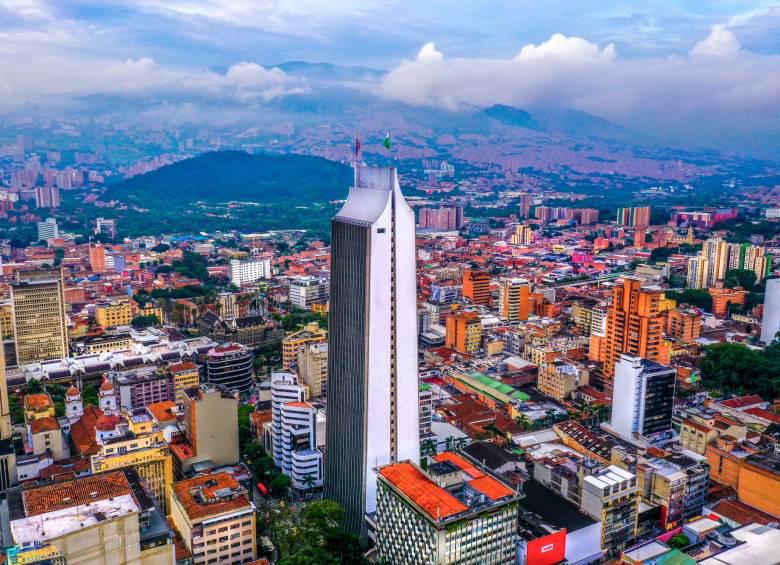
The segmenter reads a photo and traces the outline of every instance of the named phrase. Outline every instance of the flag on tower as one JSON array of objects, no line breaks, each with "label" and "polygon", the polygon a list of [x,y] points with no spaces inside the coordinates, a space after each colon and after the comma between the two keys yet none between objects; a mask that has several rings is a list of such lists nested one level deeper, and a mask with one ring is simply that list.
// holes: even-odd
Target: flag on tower
[{"label": "flag on tower", "polygon": [[360,156],[361,146],[361,141],[358,133],[355,138],[354,148],[355,156],[355,160],[358,161]]},{"label": "flag on tower", "polygon": [[383,145],[386,149],[390,150],[391,146],[390,132],[388,131],[383,141]]}]

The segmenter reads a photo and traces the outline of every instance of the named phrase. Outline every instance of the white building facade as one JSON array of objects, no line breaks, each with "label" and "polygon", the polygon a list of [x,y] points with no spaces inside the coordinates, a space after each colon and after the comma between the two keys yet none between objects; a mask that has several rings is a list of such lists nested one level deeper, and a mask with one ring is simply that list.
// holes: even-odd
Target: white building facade
[{"label": "white building facade", "polygon": [[230,282],[239,287],[245,284],[250,284],[262,279],[270,278],[271,274],[271,259],[267,257],[256,257],[258,258],[240,259],[234,259],[230,261]]},{"label": "white building facade", "polygon": [[780,332],[780,278],[767,280],[762,321],[761,334],[761,341],[767,345],[771,344],[778,332]]},{"label": "white building facade", "polygon": [[376,509],[377,467],[399,460],[419,461],[419,405],[417,359],[415,230],[414,214],[402,194],[395,169],[356,166],[354,184],[344,205],[332,222],[332,233],[328,387],[327,450],[325,473],[325,497],[336,501],[345,508],[345,528],[362,536],[368,535],[364,515]]}]

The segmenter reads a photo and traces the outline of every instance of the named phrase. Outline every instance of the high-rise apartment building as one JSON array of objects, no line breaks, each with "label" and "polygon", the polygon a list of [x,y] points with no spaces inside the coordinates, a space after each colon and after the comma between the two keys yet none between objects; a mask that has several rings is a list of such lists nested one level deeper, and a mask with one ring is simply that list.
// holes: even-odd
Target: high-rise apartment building
[{"label": "high-rise apartment building", "polygon": [[266,278],[270,278],[271,274],[271,257],[255,257],[257,258],[235,259],[230,260],[230,267],[229,276],[231,283],[239,287],[245,284],[250,284]]},{"label": "high-rise apartment building", "polygon": [[89,261],[91,269],[94,273],[102,273],[106,271],[106,251],[102,244],[96,243],[89,243]]},{"label": "high-rise apartment building", "polygon": [[105,235],[113,240],[116,236],[116,220],[112,219],[107,219],[100,217],[96,219],[95,233],[99,235]]},{"label": "high-rise apartment building", "polygon": [[766,282],[766,287],[760,339],[764,344],[768,345],[772,343],[780,330],[780,278],[771,279]]},{"label": "high-rise apartment building", "polygon": [[613,430],[621,436],[630,439],[637,435],[644,437],[670,431],[672,427],[672,417],[676,380],[676,370],[653,361],[628,354],[622,354],[615,368],[613,397],[620,400],[613,403],[610,424]]},{"label": "high-rise apartment building", "polygon": [[404,461],[381,467],[379,473],[378,500],[376,516],[376,544],[378,556],[384,563],[429,563],[444,564],[467,563],[515,563],[518,498],[517,493],[506,485],[479,470],[475,464],[454,453],[446,452],[437,456],[425,471],[412,462]]},{"label": "high-rise apartment building", "polygon": [[532,207],[534,203],[534,199],[533,195],[525,193],[520,195],[520,200],[519,204],[518,211],[519,218],[524,219],[530,218],[530,212]]},{"label": "high-rise apartment building", "polygon": [[646,207],[618,208],[617,213],[616,223],[618,226],[639,227],[648,227],[650,224],[650,216],[651,208],[647,205]]},{"label": "high-rise apartment building", "polygon": [[481,346],[482,334],[482,328],[480,316],[475,312],[461,312],[448,316],[446,326],[445,346],[458,352],[469,355],[473,355],[477,354]]},{"label": "high-rise apartment building", "polygon": [[663,339],[665,324],[665,316],[661,303],[664,297],[664,291],[658,287],[642,287],[643,280],[631,277],[626,277],[613,288],[612,302],[609,308],[607,319],[604,375],[611,378],[614,374],[615,366],[622,352],[667,364],[669,360],[669,350]]},{"label": "high-rise apartment building", "polygon": [[463,296],[471,301],[473,304],[489,306],[491,302],[490,275],[485,271],[470,269],[465,269],[463,275]]},{"label": "high-rise apartment building", "polygon": [[35,202],[37,208],[60,208],[61,200],[59,188],[46,186],[41,186],[39,187],[35,187]]},{"label": "high-rise apartment building", "polygon": [[529,225],[521,224],[515,225],[515,232],[511,236],[510,240],[512,244],[517,245],[528,245],[532,243],[533,239],[534,232]]},{"label": "high-rise apartment building", "polygon": [[666,334],[687,343],[693,343],[700,337],[701,331],[701,315],[698,310],[678,308],[667,311]]},{"label": "high-rise apartment building", "polygon": [[11,286],[11,296],[13,308],[16,359],[18,366],[47,360],[66,358],[68,354],[67,322],[64,299],[62,273],[56,269],[48,271],[26,271],[17,273],[17,279]]},{"label": "high-rise apartment building", "polygon": [[420,208],[419,213],[418,227],[421,229],[434,229],[451,231],[458,230],[463,226],[463,208],[458,206],[449,207],[444,206],[437,208]]},{"label": "high-rise apartment building", "polygon": [[332,221],[331,288],[328,384],[327,451],[325,470],[325,497],[336,501],[345,508],[345,528],[364,537],[367,533],[364,515],[376,509],[376,467],[404,459],[419,460],[419,406],[417,368],[416,283],[416,260],[414,214],[403,197],[394,168],[373,168],[356,166],[354,184],[344,205]]},{"label": "high-rise apartment building", "polygon": [[688,265],[687,287],[692,288],[708,288],[723,280],[729,270],[740,269],[749,270],[755,273],[757,282],[763,281],[771,267],[771,256],[767,254],[763,247],[749,244],[729,243],[720,238],[711,238],[704,242],[700,253],[695,257],[689,258]]},{"label": "high-rise apartment building", "polygon": [[528,280],[516,278],[505,278],[500,281],[499,292],[499,304],[501,316],[511,321],[527,320],[530,312],[530,300],[531,286]]},{"label": "high-rise apartment building", "polygon": [[44,240],[55,239],[59,237],[59,230],[57,222],[55,218],[47,218],[45,221],[37,223],[38,240]]}]

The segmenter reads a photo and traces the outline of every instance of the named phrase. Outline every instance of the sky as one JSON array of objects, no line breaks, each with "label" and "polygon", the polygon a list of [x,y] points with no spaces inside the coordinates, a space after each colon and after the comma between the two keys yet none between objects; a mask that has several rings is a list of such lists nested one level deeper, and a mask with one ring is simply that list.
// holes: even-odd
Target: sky
[{"label": "sky", "polygon": [[642,130],[698,131],[700,136],[727,134],[735,128],[770,136],[780,128],[780,3],[744,0],[626,2],[610,0],[101,0],[0,0],[0,110],[21,110],[49,99],[97,94],[149,93],[220,98],[239,105],[315,92],[318,86],[288,75],[273,65],[292,60],[372,67],[387,72],[379,81],[356,86],[393,101],[452,109],[482,107],[497,103],[526,107],[553,105],[587,111]]}]

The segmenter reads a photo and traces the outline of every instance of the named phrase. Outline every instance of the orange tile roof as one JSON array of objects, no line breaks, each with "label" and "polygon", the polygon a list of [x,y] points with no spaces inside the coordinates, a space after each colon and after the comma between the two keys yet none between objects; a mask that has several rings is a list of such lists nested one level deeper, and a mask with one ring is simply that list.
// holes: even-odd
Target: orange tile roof
[{"label": "orange tile roof", "polygon": [[30,430],[33,434],[52,431],[59,430],[59,425],[57,419],[53,417],[44,417],[33,420],[30,424]]},{"label": "orange tile roof", "polygon": [[176,417],[171,410],[176,406],[175,402],[169,401],[161,401],[163,402],[151,403],[146,407],[151,416],[159,423],[174,421],[176,421]]},{"label": "orange tile roof", "polygon": [[95,454],[100,450],[96,440],[95,431],[95,426],[98,420],[103,414],[99,408],[93,405],[87,405],[84,409],[84,413],[80,420],[72,424],[71,429],[71,437],[74,445],[77,451],[80,455],[91,455]]},{"label": "orange tile roof", "polygon": [[50,396],[46,393],[38,393],[34,394],[29,394],[24,397],[25,408],[35,410],[41,410],[52,406],[52,402]]},{"label": "orange tile roof", "polygon": [[435,461],[439,462],[448,461],[454,464],[474,479],[477,479],[485,476],[485,474],[474,466],[471,462],[453,452],[445,451],[433,457]]},{"label": "orange tile roof", "polygon": [[488,476],[482,476],[482,477],[469,481],[468,480],[468,485],[483,494],[492,500],[497,500],[515,494],[512,490],[493,478]]},{"label": "orange tile roof", "polygon": [[60,482],[36,488],[25,489],[22,493],[25,515],[28,517],[55,511],[71,508],[77,505],[84,505],[97,501],[104,500],[123,495],[132,495],[132,489],[123,472],[118,471],[80,478],[70,481]]},{"label": "orange tile roof", "polygon": [[411,463],[402,462],[382,467],[379,472],[381,476],[391,483],[431,517],[438,520],[466,511],[469,508],[444,489],[435,484]]},{"label": "orange tile roof", "polygon": [[[220,498],[216,496],[216,492],[222,489],[243,489],[233,476],[227,473],[216,473],[208,475],[200,476],[180,481],[172,486],[175,495],[191,520],[201,519],[246,508],[251,504],[245,492],[233,498]],[[207,502],[200,502],[194,498],[192,491],[200,491]]]},{"label": "orange tile roof", "polygon": [[180,371],[196,369],[198,367],[192,362],[188,361],[184,361],[179,363],[171,364],[169,368],[173,372],[175,373]]}]

